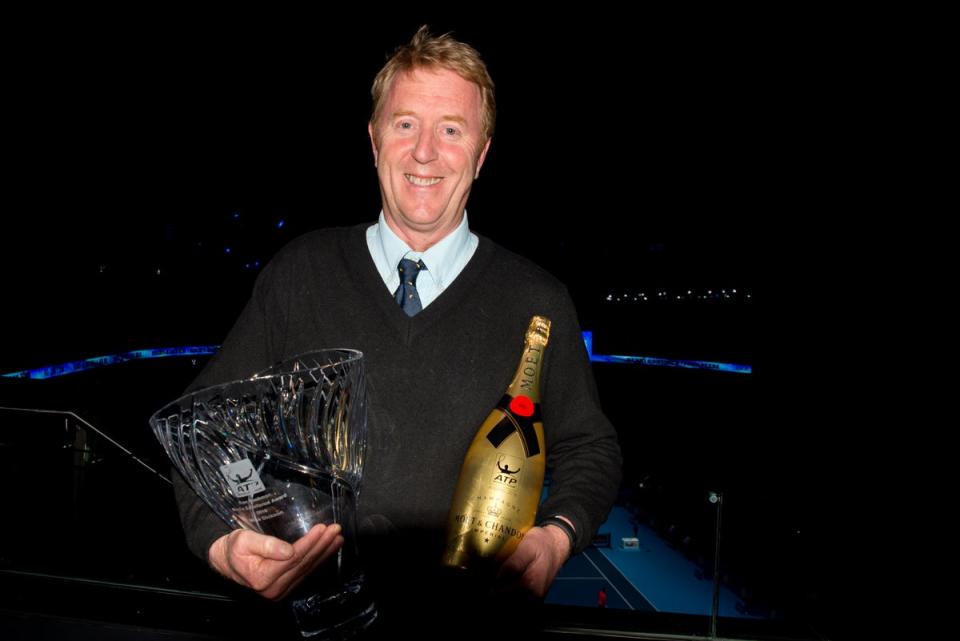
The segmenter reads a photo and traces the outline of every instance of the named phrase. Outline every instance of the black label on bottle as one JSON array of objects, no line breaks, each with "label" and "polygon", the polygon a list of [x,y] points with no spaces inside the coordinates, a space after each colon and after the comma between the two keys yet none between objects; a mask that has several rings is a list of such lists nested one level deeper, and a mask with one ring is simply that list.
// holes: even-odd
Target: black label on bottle
[{"label": "black label on bottle", "polygon": [[532,412],[530,416],[520,416],[511,411],[510,407],[513,397],[509,395],[504,395],[497,407],[503,412],[504,416],[487,434],[487,439],[497,449],[514,431],[519,434],[527,458],[540,454],[541,450],[533,422],[541,422],[540,407],[539,403],[534,403]]}]

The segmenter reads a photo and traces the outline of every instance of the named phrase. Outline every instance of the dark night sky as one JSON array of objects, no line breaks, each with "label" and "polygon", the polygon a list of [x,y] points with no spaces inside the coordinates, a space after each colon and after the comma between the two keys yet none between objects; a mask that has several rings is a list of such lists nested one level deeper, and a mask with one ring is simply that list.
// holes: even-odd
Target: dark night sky
[{"label": "dark night sky", "polygon": [[[606,15],[554,15],[549,29],[541,15],[459,20],[422,13],[394,21],[320,23],[313,20],[187,20],[176,17],[130,22],[121,30],[42,23],[19,51],[9,83],[5,153],[11,159],[4,259],[17,306],[35,311],[12,319],[18,334],[56,332],[51,316],[95,302],[99,310],[139,298],[139,311],[121,310],[127,328],[140,322],[155,298],[184,296],[192,281],[222,292],[226,318],[249,292],[249,277],[217,287],[227,266],[211,262],[219,243],[241,247],[234,261],[265,260],[289,238],[313,228],[374,220],[380,205],[366,132],[370,82],[388,53],[427,21],[438,32],[449,30],[481,51],[497,84],[499,114],[493,145],[468,207],[474,229],[544,265],[569,284],[579,304],[614,288],[644,286],[756,286],[758,247],[769,242],[765,225],[781,175],[790,170],[774,150],[782,138],[783,68],[776,23],[761,31],[734,16],[650,16],[627,23]],[[115,280],[97,295],[86,281],[105,264]],[[157,291],[145,276],[159,269],[180,279]],[[129,331],[128,343],[149,341],[150,331]],[[592,274],[574,267],[588,256]],[[288,223],[282,232],[271,226],[282,217]]]},{"label": "dark night sky", "polygon": [[[223,25],[165,30],[134,25],[120,33],[48,35],[22,55],[29,63],[15,71],[8,106],[16,116],[9,153],[17,160],[12,176],[25,216],[43,218],[42,231],[55,232],[45,220],[55,214],[72,242],[109,234],[111,243],[132,236],[152,219],[202,221],[224,207],[270,207],[311,212],[317,226],[372,218],[379,203],[366,134],[370,81],[390,49],[410,36],[420,18],[390,26],[300,25],[238,29]],[[769,42],[731,24],[717,32],[688,21],[618,24],[556,15],[558,26],[548,30],[523,21],[478,25],[431,21],[438,32],[449,28],[484,54],[498,87],[499,122],[488,164],[474,192],[475,224],[502,238],[532,227],[583,244],[612,243],[610,227],[627,226],[652,240],[699,244],[739,243],[768,186],[778,95]],[[355,39],[325,36],[343,30]]]}]

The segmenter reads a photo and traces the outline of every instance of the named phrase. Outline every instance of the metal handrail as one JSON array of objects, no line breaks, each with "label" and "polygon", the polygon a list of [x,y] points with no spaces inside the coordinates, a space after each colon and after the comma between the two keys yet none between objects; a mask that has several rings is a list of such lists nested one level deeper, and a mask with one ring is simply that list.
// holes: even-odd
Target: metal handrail
[{"label": "metal handrail", "polygon": [[35,408],[10,407],[0,406],[0,410],[17,411],[22,412],[42,414],[50,414],[68,416],[73,418],[121,450],[135,461],[150,471],[158,476],[167,483],[172,485],[171,479],[155,469],[135,455],[135,454],[82,417],[71,411],[55,410],[50,410]]}]

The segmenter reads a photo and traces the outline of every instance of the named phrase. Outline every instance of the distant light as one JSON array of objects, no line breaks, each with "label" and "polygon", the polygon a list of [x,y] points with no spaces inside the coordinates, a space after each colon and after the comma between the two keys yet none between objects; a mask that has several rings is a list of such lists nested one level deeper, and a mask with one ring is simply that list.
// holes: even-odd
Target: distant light
[{"label": "distant light", "polygon": [[245,269],[250,269],[251,267],[251,262],[250,264],[249,262],[245,264]]},{"label": "distant light", "polygon": [[[114,365],[130,361],[175,356],[196,356],[213,354],[219,349],[219,345],[202,345],[138,350],[120,354],[103,356],[30,370],[26,370],[4,374],[1,377],[12,378],[46,379],[79,372],[102,366]],[[592,348],[593,332],[584,330],[582,334],[590,360],[597,362],[625,363],[686,369],[705,369],[714,371],[744,374],[751,374],[753,369],[750,365],[701,361],[665,359],[652,357],[603,355],[594,354]]]},{"label": "distant light", "polygon": [[[731,299],[735,295],[745,296],[747,298],[752,298],[751,294],[738,294],[738,290],[734,289],[707,290],[703,293],[694,293],[693,290],[687,289],[678,294],[672,292],[668,290],[656,290],[650,296],[656,298],[661,302],[672,300],[716,300]],[[652,300],[644,291],[633,294],[624,293],[620,294],[608,294],[604,297],[607,302],[648,301]]]},{"label": "distant light", "polygon": [[589,358],[593,362],[600,362],[628,364],[686,369],[698,369],[737,374],[752,374],[752,366],[748,364],[729,363],[705,361],[671,359],[654,357],[617,355],[602,355],[593,353],[593,331],[583,331],[582,334]]},{"label": "distant light", "polygon": [[30,370],[26,370],[4,374],[1,377],[10,378],[46,379],[79,372],[98,367],[113,365],[136,360],[175,356],[192,356],[213,354],[219,349],[219,345],[202,345],[138,350],[120,354],[103,356]]},{"label": "distant light", "polygon": [[277,228],[279,229],[283,228],[285,224],[285,220],[281,219],[277,224]]},{"label": "distant light", "polygon": [[260,262],[259,260],[255,260],[254,262],[254,266],[257,268],[261,267],[260,266]]},{"label": "distant light", "polygon": [[225,249],[225,253],[230,254],[232,251],[231,247],[226,247]]},{"label": "distant light", "polygon": [[158,267],[156,270],[156,275],[158,275],[158,277],[161,273],[161,271]]},{"label": "distant light", "polygon": [[233,213],[233,219],[239,219],[240,217],[240,213],[238,212]]}]

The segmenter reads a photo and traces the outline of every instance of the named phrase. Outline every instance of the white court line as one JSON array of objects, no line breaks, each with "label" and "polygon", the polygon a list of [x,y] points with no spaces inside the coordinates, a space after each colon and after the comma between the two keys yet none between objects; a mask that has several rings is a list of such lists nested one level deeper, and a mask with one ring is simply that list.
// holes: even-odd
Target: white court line
[{"label": "white court line", "polygon": [[635,609],[628,599],[618,590],[615,584],[611,581],[588,555],[584,553],[584,556],[594,567],[612,588],[619,594],[621,598],[628,606],[631,610],[635,610]]},{"label": "white court line", "polygon": [[[648,598],[645,595],[642,591],[638,589],[636,585],[622,572],[620,572],[622,578],[628,582],[638,594],[640,594],[649,605],[655,609],[653,610],[659,612],[659,610],[654,606],[652,601]],[[607,561],[616,567],[616,564],[605,554],[601,550],[597,550]],[[586,556],[586,549],[584,552],[584,556]]]}]

